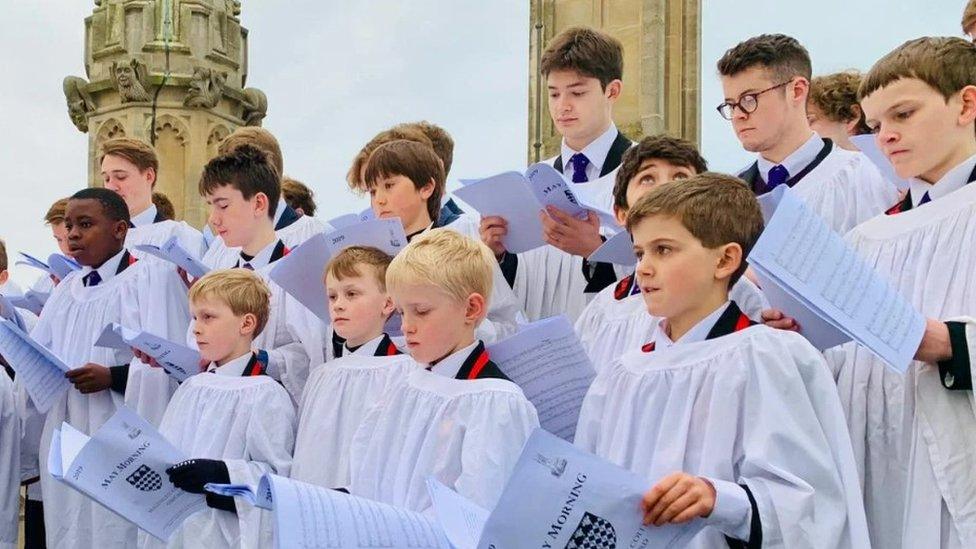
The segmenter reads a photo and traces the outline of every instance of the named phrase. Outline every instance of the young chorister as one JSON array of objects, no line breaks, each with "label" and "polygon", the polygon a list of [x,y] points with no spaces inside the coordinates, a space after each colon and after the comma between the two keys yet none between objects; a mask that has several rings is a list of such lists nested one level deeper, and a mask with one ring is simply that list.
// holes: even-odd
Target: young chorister
[{"label": "young chorister", "polygon": [[[615,284],[600,291],[586,307],[575,325],[575,329],[594,366],[598,371],[611,363],[623,353],[646,342],[659,319],[648,314],[634,272]],[[614,211],[620,224],[626,226],[628,209],[644,195],[662,184],[672,181],[682,181],[707,170],[706,163],[693,144],[685,140],[664,135],[646,137],[625,153],[614,185]],[[758,320],[768,304],[759,289],[747,278],[741,277],[732,287],[730,294],[747,316]]]},{"label": "young chorister", "polygon": [[[96,347],[95,342],[108,324],[114,323],[174,340],[184,337],[189,323],[186,287],[170,264],[136,260],[124,246],[130,220],[127,205],[119,195],[107,189],[89,188],[76,193],[68,200],[64,221],[70,252],[83,269],[71,273],[55,287],[31,336],[62,359],[72,370],[66,374],[75,388],[66,392],[47,414],[40,445],[40,471],[48,471],[47,459],[53,430],[65,422],[89,436],[110,417],[124,397],[125,403],[148,418],[155,410],[164,409],[170,395],[170,383],[166,376],[140,376],[141,369],[129,372],[132,352]],[[136,542],[136,526],[47,474],[41,474],[47,547],[74,548],[133,546]]]},{"label": "young chorister", "polygon": [[517,387],[493,364],[483,342],[475,337],[476,326],[484,319],[492,290],[492,267],[496,265],[490,251],[482,243],[446,229],[435,229],[417,237],[391,262],[387,272],[387,287],[402,318],[402,329],[409,355],[422,366],[408,372],[404,381],[393,385],[366,416],[355,435],[351,446],[351,493],[419,512],[431,509],[426,483],[430,475],[486,509],[493,508],[530,432],[539,425],[536,410]]},{"label": "young chorister", "polygon": [[280,187],[276,169],[262,151],[249,145],[240,145],[229,153],[212,159],[204,168],[199,185],[200,192],[209,206],[209,222],[226,245],[238,250],[233,259],[216,268],[240,268],[256,272],[271,289],[270,318],[264,329],[256,335],[255,345],[266,352],[268,357],[268,375],[282,382],[295,401],[299,401],[311,365],[323,363],[326,327],[320,319],[270,279],[270,273],[278,261],[290,252],[289,246],[275,229],[273,220],[280,202]]},{"label": "young chorister", "polygon": [[403,355],[383,329],[395,309],[386,286],[386,271],[392,257],[374,247],[352,246],[341,251],[327,265],[324,278],[333,330],[343,339],[334,359],[313,369],[302,396],[292,472],[292,478],[330,488],[343,488],[349,485],[350,458],[349,450],[352,439],[366,412],[375,404],[390,385],[404,380],[406,373],[418,366],[409,356]]},{"label": "young chorister", "polygon": [[[294,440],[295,410],[288,392],[267,375],[267,354],[254,346],[254,341],[269,321],[271,292],[260,276],[243,268],[209,272],[192,286],[189,297],[193,320],[192,332],[206,370],[185,380],[174,395],[160,426],[160,433],[190,458],[167,469],[169,480],[181,490],[202,494],[206,483],[232,483],[256,486],[263,475],[269,473],[285,476],[289,474]],[[241,500],[206,493],[207,509],[190,516],[166,543],[140,532],[139,547],[261,548],[273,546],[273,529],[269,515]]]},{"label": "young chorister", "polygon": [[[554,38],[541,57],[540,67],[548,92],[549,113],[555,130],[562,136],[560,154],[545,161],[573,183],[573,190],[609,211],[613,202],[612,191],[622,155],[633,143],[612,123],[613,106],[622,94],[623,62],[623,47],[615,37],[590,28],[575,27],[566,30]],[[587,303],[587,297],[614,283],[618,275],[610,263],[592,263],[586,260],[602,243],[599,218],[592,211],[584,221],[551,206],[540,215],[547,246],[519,254],[508,253],[501,240],[507,233],[507,220],[498,216],[485,217],[480,224],[480,237],[494,252],[527,317],[534,320],[562,314],[574,321]]]},{"label": "young chorister", "polygon": [[738,178],[707,173],[653,189],[629,209],[627,222],[638,258],[637,281],[649,314],[660,318],[650,339],[600,371],[585,397],[574,443],[648,479],[653,484],[641,503],[645,523],[657,525],[701,520],[705,527],[691,542],[692,547],[747,546],[867,547],[868,539],[856,469],[844,418],[831,376],[820,353],[796,333],[754,324],[729,297],[729,289],[745,272],[744,259],[762,230],[763,220],[755,196]]}]

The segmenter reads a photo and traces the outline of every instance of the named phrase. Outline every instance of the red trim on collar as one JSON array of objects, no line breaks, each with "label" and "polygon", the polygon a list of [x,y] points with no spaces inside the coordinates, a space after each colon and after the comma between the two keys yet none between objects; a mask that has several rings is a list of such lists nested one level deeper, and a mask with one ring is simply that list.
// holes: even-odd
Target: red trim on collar
[{"label": "red trim on collar", "polygon": [[614,296],[615,300],[622,300],[628,296],[631,287],[634,279],[634,275],[632,274],[620,280],[614,290]]},{"label": "red trim on collar", "polygon": [[654,351],[655,349],[656,344],[655,342],[652,342],[645,344],[641,347],[641,351],[645,353],[649,353]]},{"label": "red trim on collar", "polygon": [[749,327],[754,324],[748,316],[743,313],[740,316],[735,325],[734,330],[736,332],[743,330]]},{"label": "red trim on collar", "polygon": [[138,262],[138,258],[137,258],[129,253],[128,266],[132,266],[134,264]]},{"label": "red trim on collar", "polygon": [[395,356],[400,354],[400,351],[392,341],[390,341],[385,352],[385,356]]},{"label": "red trim on collar", "polygon": [[489,361],[489,354],[487,350],[483,350],[482,352],[473,365],[469,374],[467,377],[468,380],[473,380],[477,379],[481,372]]}]

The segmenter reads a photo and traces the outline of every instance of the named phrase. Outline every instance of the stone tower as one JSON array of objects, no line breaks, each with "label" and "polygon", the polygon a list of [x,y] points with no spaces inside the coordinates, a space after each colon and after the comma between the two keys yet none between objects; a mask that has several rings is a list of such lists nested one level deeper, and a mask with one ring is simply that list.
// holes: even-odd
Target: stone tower
[{"label": "stone tower", "polygon": [[267,109],[267,99],[260,90],[245,87],[247,76],[247,30],[240,26],[240,0],[96,0],[93,12],[85,21],[85,68],[87,79],[68,75],[63,83],[70,121],[81,131],[89,133],[89,185],[102,185],[96,155],[101,144],[110,137],[127,136],[153,142],[161,160],[156,189],[171,198],[179,217],[200,228],[207,215],[196,185],[204,164],[215,154],[217,144],[239,125],[260,125]]},{"label": "stone tower", "polygon": [[614,109],[614,120],[619,129],[632,139],[663,132],[697,142],[699,138],[701,0],[530,0],[531,24],[530,34],[529,139],[528,159],[533,162],[555,155],[558,151],[560,140],[549,117],[545,82],[538,73],[539,61],[549,42],[564,29],[575,26],[589,26],[608,33],[622,42],[624,49],[623,92]]}]

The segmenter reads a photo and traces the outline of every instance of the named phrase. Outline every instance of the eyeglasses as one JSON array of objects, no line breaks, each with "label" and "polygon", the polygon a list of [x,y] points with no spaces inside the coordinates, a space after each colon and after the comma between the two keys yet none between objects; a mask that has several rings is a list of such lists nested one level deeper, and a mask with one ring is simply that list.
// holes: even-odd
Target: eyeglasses
[{"label": "eyeglasses", "polygon": [[737,102],[727,101],[717,106],[716,108],[720,115],[727,120],[731,121],[734,116],[735,108],[739,108],[744,113],[749,114],[755,111],[758,107],[758,100],[759,96],[769,91],[785,86],[794,80],[791,79],[781,83],[757,92],[743,94]]}]

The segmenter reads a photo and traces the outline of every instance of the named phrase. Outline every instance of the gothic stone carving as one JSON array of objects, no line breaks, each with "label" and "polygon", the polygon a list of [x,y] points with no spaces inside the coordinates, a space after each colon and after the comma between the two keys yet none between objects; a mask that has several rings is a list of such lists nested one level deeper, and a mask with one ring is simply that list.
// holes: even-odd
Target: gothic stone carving
[{"label": "gothic stone carving", "polygon": [[112,66],[111,77],[113,87],[119,92],[122,102],[150,102],[151,97],[147,90],[148,86],[148,72],[145,64],[133,58],[129,63],[114,62]]},{"label": "gothic stone carving", "polygon": [[262,119],[266,116],[268,103],[266,95],[260,90],[256,88],[246,88],[242,91],[244,98],[242,102],[243,111],[242,118],[247,126],[260,126]]},{"label": "gothic stone carving", "polygon": [[63,90],[67,104],[69,117],[74,125],[82,132],[87,132],[88,128],[88,115],[96,109],[96,105],[91,95],[87,90],[88,82],[83,78],[75,76],[66,76],[63,81]]},{"label": "gothic stone carving", "polygon": [[214,108],[218,103],[222,95],[223,87],[227,77],[226,73],[203,67],[197,67],[194,71],[193,75],[189,83],[189,87],[184,102],[185,106],[193,108]]}]

